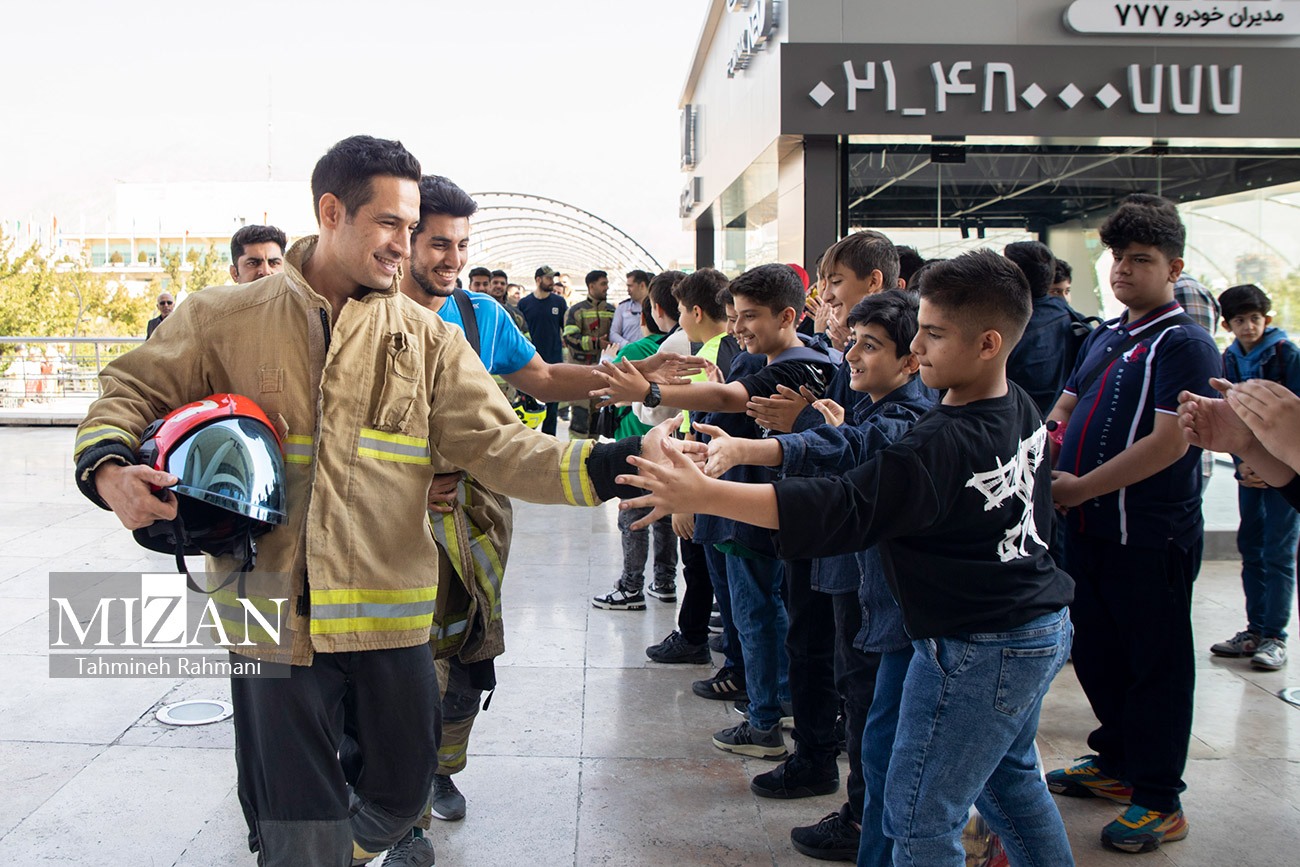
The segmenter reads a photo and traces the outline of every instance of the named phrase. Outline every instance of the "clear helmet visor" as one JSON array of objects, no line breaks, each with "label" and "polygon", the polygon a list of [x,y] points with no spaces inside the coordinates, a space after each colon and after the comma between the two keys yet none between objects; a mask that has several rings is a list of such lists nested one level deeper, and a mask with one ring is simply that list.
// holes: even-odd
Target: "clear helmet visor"
[{"label": "clear helmet visor", "polygon": [[204,426],[175,447],[167,458],[165,470],[181,479],[172,489],[177,493],[256,520],[278,525],[286,522],[285,483],[281,453],[273,432],[261,423],[246,418],[225,418]]}]

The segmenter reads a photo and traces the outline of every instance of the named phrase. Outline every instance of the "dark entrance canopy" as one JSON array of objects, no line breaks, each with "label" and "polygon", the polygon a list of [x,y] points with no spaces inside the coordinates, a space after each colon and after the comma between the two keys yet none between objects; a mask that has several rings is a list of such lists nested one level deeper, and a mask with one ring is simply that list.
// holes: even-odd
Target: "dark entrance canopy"
[{"label": "dark entrance canopy", "polygon": [[955,141],[930,144],[849,143],[843,150],[842,176],[847,177],[847,225],[964,228],[977,234],[981,228],[1021,228],[1042,233],[1047,227],[1109,211],[1129,192],[1159,193],[1176,202],[1193,201],[1300,180],[1300,149],[1228,147],[967,144]]}]

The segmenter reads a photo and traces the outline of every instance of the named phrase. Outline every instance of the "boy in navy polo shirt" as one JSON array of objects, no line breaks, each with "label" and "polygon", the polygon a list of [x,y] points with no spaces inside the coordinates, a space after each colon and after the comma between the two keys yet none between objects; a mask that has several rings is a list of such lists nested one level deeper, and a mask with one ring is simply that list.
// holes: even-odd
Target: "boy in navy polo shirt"
[{"label": "boy in navy polo shirt", "polygon": [[1065,428],[1051,492],[1058,508],[1067,508],[1066,567],[1078,583],[1071,614],[1076,626],[1073,656],[1076,672],[1100,724],[1087,740],[1096,755],[1048,775],[1048,786],[1059,795],[1100,797],[1131,806],[1102,830],[1102,844],[1124,851],[1143,852],[1186,836],[1188,829],[1179,798],[1190,736],[1194,674],[1190,595],[1202,552],[1200,449],[1187,447],[1177,417],[1180,391],[1210,394],[1209,379],[1221,374],[1220,355],[1211,337],[1175,302],[1173,285],[1182,271],[1185,230],[1173,204],[1146,196],[1141,202],[1127,201],[1101,225],[1100,238],[1114,258],[1110,274],[1112,290],[1127,310],[1089,335],[1063,393],[1049,416]]}]

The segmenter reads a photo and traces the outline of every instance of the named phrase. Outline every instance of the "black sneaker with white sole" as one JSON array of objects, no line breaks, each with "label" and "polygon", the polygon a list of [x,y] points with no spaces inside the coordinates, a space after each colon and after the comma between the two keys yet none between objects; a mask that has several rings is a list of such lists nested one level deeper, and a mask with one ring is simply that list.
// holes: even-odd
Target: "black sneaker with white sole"
[{"label": "black sneaker with white sole", "polygon": [[621,588],[616,588],[612,592],[604,596],[593,597],[592,603],[593,607],[606,610],[646,610],[646,603],[644,595],[640,592],[634,593],[629,593]]},{"label": "black sneaker with white sole", "polygon": [[663,664],[712,664],[712,658],[707,644],[693,644],[687,641],[679,631],[673,630],[662,642],[646,648],[646,655],[652,661]]},{"label": "black sneaker with white sole", "polygon": [[748,698],[745,686],[744,671],[730,666],[725,666],[718,670],[712,678],[693,682],[692,689],[695,694],[703,698],[718,700],[733,701]]},{"label": "black sneaker with white sole", "polygon": [[665,584],[653,583],[645,590],[648,595],[666,603],[675,603],[677,599],[676,589],[674,585],[670,584]]},{"label": "black sneaker with white sole", "polygon": [[782,760],[788,755],[780,727],[776,726],[766,731],[754,728],[747,721],[715,733],[712,739],[713,744],[719,749],[736,754],[771,760]]}]

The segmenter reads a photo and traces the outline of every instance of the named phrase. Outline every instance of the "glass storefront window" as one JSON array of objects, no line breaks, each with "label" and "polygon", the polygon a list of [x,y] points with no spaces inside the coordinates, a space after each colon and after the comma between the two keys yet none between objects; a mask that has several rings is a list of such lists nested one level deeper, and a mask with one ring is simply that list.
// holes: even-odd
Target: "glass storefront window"
[{"label": "glass storefront window", "polygon": [[777,261],[777,206],[778,172],[777,152],[775,144],[766,150],[724,192],[718,201],[720,228],[715,234],[715,267],[733,278],[752,266]]}]

